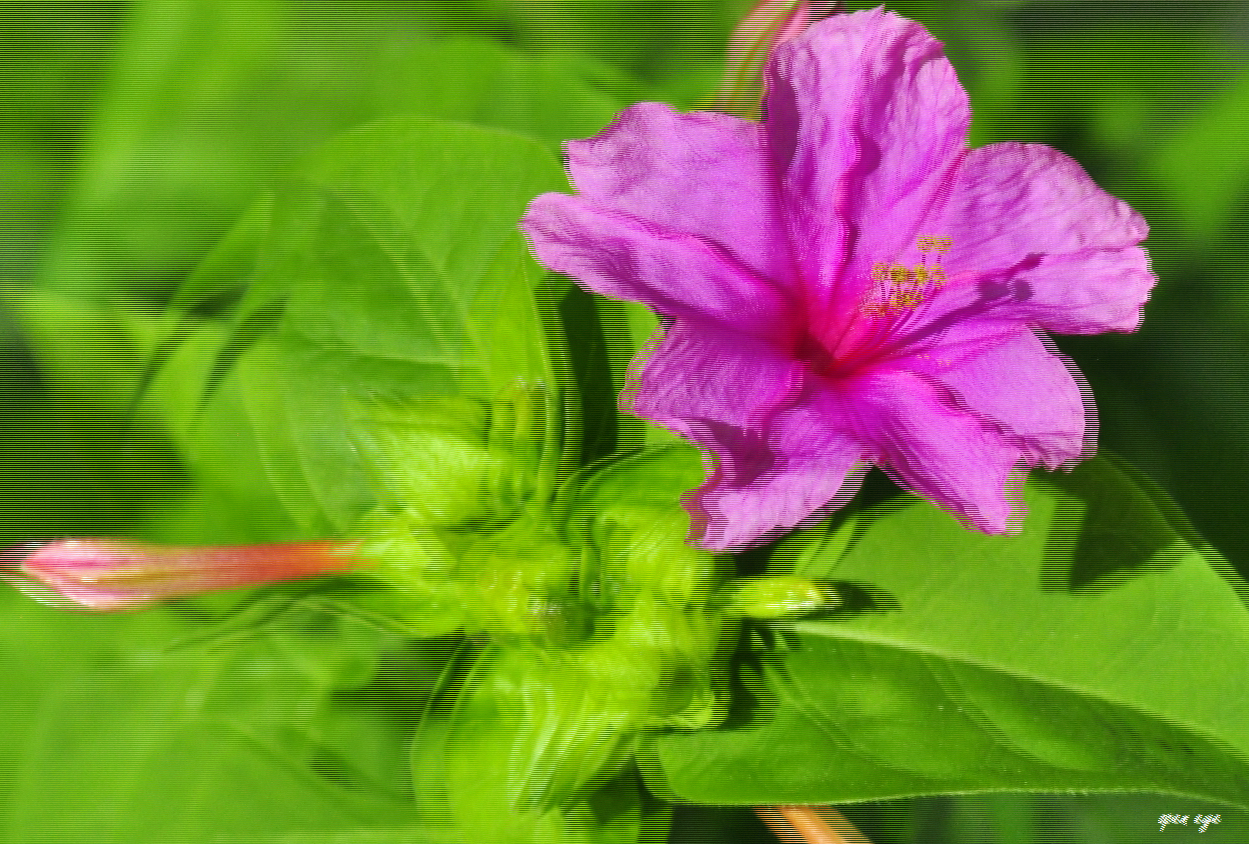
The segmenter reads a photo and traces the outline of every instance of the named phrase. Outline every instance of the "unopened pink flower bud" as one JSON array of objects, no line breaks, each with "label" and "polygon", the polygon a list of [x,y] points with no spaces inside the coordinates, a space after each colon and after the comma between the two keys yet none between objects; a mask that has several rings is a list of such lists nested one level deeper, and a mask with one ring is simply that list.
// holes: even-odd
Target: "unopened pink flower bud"
[{"label": "unopened pink flower bud", "polygon": [[359,565],[355,544],[332,541],[321,541],[229,547],[169,547],[127,540],[100,538],[72,538],[0,552],[0,575],[39,598],[59,602],[67,601],[79,608],[101,612],[139,608],[164,599],[210,591],[344,573]]},{"label": "unopened pink flower bud", "polygon": [[741,21],[731,37],[727,51],[725,74],[716,102],[716,110],[748,118],[758,118],[762,93],[762,71],[775,46],[803,33],[813,23],[839,10],[841,3],[815,2],[811,0],[761,0]]}]

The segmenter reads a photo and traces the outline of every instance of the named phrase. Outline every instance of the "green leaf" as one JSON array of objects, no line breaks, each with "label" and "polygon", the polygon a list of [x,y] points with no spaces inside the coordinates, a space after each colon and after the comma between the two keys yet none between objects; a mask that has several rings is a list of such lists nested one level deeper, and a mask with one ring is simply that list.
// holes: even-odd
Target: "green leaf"
[{"label": "green leaf", "polygon": [[420,711],[438,678],[442,656],[435,646],[418,652],[371,628],[294,606],[263,632],[223,639],[198,634],[236,612],[236,600],[198,601],[132,616],[83,617],[35,606],[13,592],[0,593],[0,656],[6,668],[0,683],[11,725],[0,738],[0,839],[17,844],[94,841],[124,844],[190,844],[194,842],[399,840],[431,843],[446,840],[423,832],[415,819],[402,751],[415,726],[406,712]]},{"label": "green leaf", "polygon": [[161,335],[162,322],[152,309],[118,303],[107,304],[38,290],[0,294],[0,317],[12,322],[14,336],[31,356],[38,378],[37,391],[49,398],[80,409],[89,408],[96,413],[120,415],[133,400],[146,359],[151,355]]},{"label": "green leaf", "polygon": [[377,119],[400,115],[430,116],[522,131],[543,139],[554,153],[564,139],[589,136],[608,123],[620,105],[593,77],[611,75],[589,59],[558,55],[527,57],[494,43],[444,36],[419,6],[381,2],[293,3],[278,0],[179,0],[135,5],[132,20],[120,43],[112,84],[82,145],[83,169],[50,245],[40,283],[58,290],[96,294],[127,290],[163,294],[185,275],[263,188],[288,169],[290,163],[340,132]]},{"label": "green leaf", "polygon": [[849,599],[850,609],[824,619],[795,622],[757,650],[758,666],[743,669],[748,703],[719,731],[664,736],[655,743],[651,783],[685,800],[720,803],[837,803],[922,795],[1003,791],[1135,791],[1172,793],[1243,806],[1249,793],[1249,703],[1244,655],[1249,645],[1245,584],[1209,548],[1202,548],[1173,506],[1132,473],[1103,458],[1081,466],[1069,476],[1036,476],[1026,489],[1029,512],[1020,537],[995,537],[965,530],[927,503],[905,499],[790,541],[772,558],[775,568],[835,580]]},{"label": "green leaf", "polygon": [[0,416],[6,421],[0,445],[0,547],[35,538],[71,535],[134,534],[146,517],[166,510],[187,491],[188,481],[171,443],[158,426],[124,416],[150,339],[156,337],[156,320],[141,314],[70,301],[60,297],[26,293],[18,295],[0,294]]},{"label": "green leaf", "polygon": [[180,293],[178,323],[169,335],[168,365],[154,377],[144,409],[166,415],[187,452],[212,476],[243,487],[267,484],[308,532],[343,536],[380,506],[435,526],[497,516],[524,501],[550,498],[559,471],[576,453],[577,419],[562,406],[571,396],[563,370],[562,338],[541,283],[545,276],[531,259],[515,225],[533,195],[565,184],[558,164],[538,143],[507,133],[406,117],[351,131],[319,152],[248,216]]},{"label": "green leaf", "polygon": [[[601,328],[609,373],[600,376],[605,383],[610,380],[610,407],[603,410],[615,424],[617,433],[616,451],[625,452],[643,447],[660,446],[680,441],[677,435],[668,430],[635,416],[619,412],[620,394],[628,388],[631,368],[636,357],[649,343],[659,340],[662,336],[659,320],[655,313],[640,303],[613,300],[594,294],[593,299]],[[588,441],[590,424],[588,418],[586,425]],[[587,448],[587,459],[594,457]]]}]

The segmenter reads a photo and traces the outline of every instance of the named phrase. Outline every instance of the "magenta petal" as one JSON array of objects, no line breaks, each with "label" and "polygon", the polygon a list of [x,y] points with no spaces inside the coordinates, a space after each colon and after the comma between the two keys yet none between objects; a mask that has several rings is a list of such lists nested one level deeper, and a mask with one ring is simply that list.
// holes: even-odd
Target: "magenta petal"
[{"label": "magenta petal", "polygon": [[970,114],[966,95],[939,42],[916,23],[878,9],[830,18],[777,48],[767,69],[767,128],[772,145],[785,208],[809,307],[815,308],[813,334],[826,337],[839,332],[851,319],[873,263],[912,258],[920,224],[947,176],[965,150]]},{"label": "magenta petal", "polygon": [[1095,445],[1096,411],[1078,370],[1052,348],[1043,332],[1133,331],[1155,280],[1140,244],[1149,227],[1130,207],[1099,189],[1072,159],[1048,147],[1014,143],[967,150],[968,100],[939,43],[919,25],[878,9],[824,20],[775,48],[766,70],[764,135],[742,121],[703,114],[681,115],[658,103],[634,106],[598,138],[569,145],[570,171],[583,197],[544,195],[533,202],[523,224],[540,262],[600,293],[646,304],[675,321],[667,338],[630,383],[631,409],[698,444],[717,463],[711,477],[688,502],[703,547],[720,550],[755,544],[836,504],[853,490],[866,462],[876,462],[902,484],[985,532],[1007,531],[1019,509],[1023,471],[1031,465],[1065,466],[1090,455]]},{"label": "magenta petal", "polygon": [[1025,326],[1014,323],[992,323],[972,321],[962,323],[945,334],[939,343],[906,359],[904,365],[949,390],[951,401],[966,413],[991,425],[1021,449],[1026,462],[1054,468],[1093,456],[1096,413],[1091,396],[1073,364]]},{"label": "magenta petal", "polygon": [[708,426],[696,429],[693,438],[717,459],[716,471],[690,500],[695,530],[701,546],[719,552],[750,545],[809,520],[812,516],[845,503],[856,492],[867,469],[865,448],[849,434],[844,415],[849,411],[842,397],[828,392],[815,392],[793,407],[776,414],[764,436],[750,436],[731,429]]},{"label": "magenta petal", "polygon": [[1069,334],[1086,334],[1110,331],[1131,332],[1138,328],[1143,318],[1143,308],[1157,279],[1150,267],[1146,251],[1140,247],[1089,251],[1068,255],[1042,257],[1032,267],[1014,274],[1008,286],[1014,301],[994,310],[996,315],[1011,316],[1034,323],[1054,333]]},{"label": "magenta petal", "polygon": [[921,306],[908,322],[909,331],[979,316],[1015,320],[1057,333],[1091,333],[1135,330],[1142,318],[1142,309],[1157,278],[1150,269],[1145,251],[1136,244],[1148,234],[1148,225],[1131,207],[1100,189],[1074,160],[1052,148],[1034,144],[1000,143],[972,151],[964,157],[945,204],[934,212],[926,228],[952,241],[942,264],[949,283]]},{"label": "magenta petal", "polygon": [[624,110],[608,128],[592,139],[567,143],[569,175],[578,191],[598,207],[626,212],[651,220],[673,231],[696,235],[718,246],[760,276],[788,283],[793,278],[792,259],[780,217],[763,131],[757,123],[713,112],[681,114],[662,103],[641,103]]},{"label": "magenta petal", "polygon": [[1158,278],[1151,270],[1147,252],[1141,246],[1077,252],[1071,255],[1042,255],[1018,268],[976,278],[969,274],[953,278],[948,286],[916,309],[907,326],[914,333],[935,330],[961,319],[986,317],[995,320],[1012,320],[1058,334],[1090,334],[1110,331],[1125,332],[1137,330],[1143,318],[1143,309]]},{"label": "magenta petal", "polygon": [[881,368],[857,374],[852,385],[858,422],[865,439],[873,446],[875,462],[905,487],[926,498],[986,533],[1007,532],[1014,507],[1019,506],[1021,475],[1025,452],[994,427],[959,408],[941,387],[910,371]]},{"label": "magenta petal", "polygon": [[706,324],[690,323],[678,320],[641,368],[640,385],[632,397],[630,410],[640,416],[684,434],[690,433],[689,420],[712,421],[746,430],[758,430],[776,410],[793,402],[802,390],[805,368],[782,351],[765,342]]},{"label": "magenta petal", "polygon": [[630,214],[602,209],[590,201],[561,194],[543,194],[532,201],[521,223],[541,264],[553,270],[572,276],[594,291],[615,298],[642,302],[660,313],[674,317],[716,322],[754,336],[790,342],[794,327],[792,307],[783,295],[771,284],[721,250],[693,235],[674,231]]},{"label": "magenta petal", "polygon": [[971,151],[964,159],[951,188],[949,202],[928,227],[953,241],[943,264],[948,275],[981,277],[1012,269],[1026,269],[1032,261],[1044,255],[1068,255],[1084,251],[1135,246],[1148,235],[1148,226],[1137,212],[1096,185],[1077,162],[1058,150],[1039,144],[999,143]]}]

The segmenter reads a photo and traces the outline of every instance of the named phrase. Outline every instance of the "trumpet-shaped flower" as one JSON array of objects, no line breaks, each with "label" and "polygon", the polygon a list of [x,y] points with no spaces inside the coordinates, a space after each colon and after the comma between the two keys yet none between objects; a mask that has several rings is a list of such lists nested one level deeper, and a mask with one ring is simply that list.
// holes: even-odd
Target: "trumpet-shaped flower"
[{"label": "trumpet-shaped flower", "polygon": [[661,104],[642,103],[625,110],[603,134],[567,145],[569,176],[580,195],[546,194],[534,199],[522,223],[540,262],[601,294],[644,303],[665,317],[665,337],[637,362],[631,410],[697,444],[714,459],[714,472],[689,500],[698,540],[715,551],[750,545],[847,500],[871,464],[981,531],[1000,534],[1014,524],[1023,472],[1030,466],[1069,467],[1094,451],[1096,411],[1075,367],[1052,347],[1047,334],[1135,330],[1155,278],[1141,246],[1149,227],[1130,207],[1099,189],[1075,161],[1048,146],[1010,142],[969,149],[969,101],[939,43],[919,25],[879,9],[829,18],[777,46],[766,68],[762,123],[714,113],[681,114]]}]

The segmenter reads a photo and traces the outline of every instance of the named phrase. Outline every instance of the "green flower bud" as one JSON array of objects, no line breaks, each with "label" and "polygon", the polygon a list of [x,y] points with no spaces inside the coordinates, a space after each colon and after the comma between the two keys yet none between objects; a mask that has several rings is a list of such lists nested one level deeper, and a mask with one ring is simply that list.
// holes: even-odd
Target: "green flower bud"
[{"label": "green flower bud", "polygon": [[795,577],[751,577],[735,579],[720,591],[719,599],[728,613],[749,618],[772,619],[804,615],[834,609],[841,604],[841,599],[833,586]]}]

